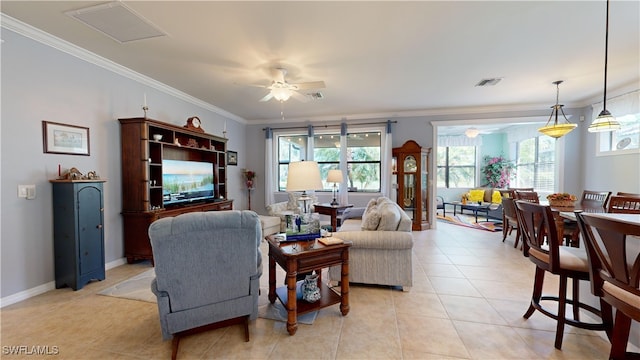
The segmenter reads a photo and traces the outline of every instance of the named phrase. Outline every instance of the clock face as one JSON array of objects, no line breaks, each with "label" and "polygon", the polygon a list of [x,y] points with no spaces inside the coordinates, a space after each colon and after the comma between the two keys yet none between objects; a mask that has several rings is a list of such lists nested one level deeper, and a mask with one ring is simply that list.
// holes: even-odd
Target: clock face
[{"label": "clock face", "polygon": [[195,128],[199,128],[200,126],[200,120],[197,118],[193,118],[192,120],[192,124]]},{"label": "clock face", "polygon": [[404,171],[407,172],[415,172],[417,169],[417,163],[415,157],[411,155],[410,155],[405,158],[404,167]]}]

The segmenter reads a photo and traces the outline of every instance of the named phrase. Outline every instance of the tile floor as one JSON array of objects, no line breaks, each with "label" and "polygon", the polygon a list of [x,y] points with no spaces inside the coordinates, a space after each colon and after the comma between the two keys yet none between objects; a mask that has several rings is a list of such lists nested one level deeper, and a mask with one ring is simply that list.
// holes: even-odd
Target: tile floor
[{"label": "tile floor", "polygon": [[[521,317],[527,308],[532,286],[533,265],[513,247],[513,236],[502,244],[501,234],[438,223],[438,229],[414,233],[414,285],[410,292],[367,286],[352,286],[350,290],[351,312],[345,317],[341,317],[337,305],[321,310],[313,326],[300,324],[296,336],[288,336],[284,323],[259,318],[250,325],[250,342],[244,343],[241,327],[235,326],[187,337],[181,343],[178,359],[236,358],[241,359],[604,359],[608,357],[609,345],[601,333],[566,327],[562,352],[553,348],[555,322],[536,312],[528,321]],[[106,280],[89,284],[80,290],[58,289],[0,309],[2,358],[113,359],[166,359],[170,357],[171,341],[162,342],[156,304],[97,295],[99,291],[148,269],[148,262],[117,267],[108,271]],[[11,356],[6,353],[7,345],[46,346],[60,353],[56,356]],[[548,277],[545,287],[549,293],[558,288],[555,277]],[[267,266],[261,280],[264,293],[268,289]],[[266,245],[262,251],[266,258]]]}]

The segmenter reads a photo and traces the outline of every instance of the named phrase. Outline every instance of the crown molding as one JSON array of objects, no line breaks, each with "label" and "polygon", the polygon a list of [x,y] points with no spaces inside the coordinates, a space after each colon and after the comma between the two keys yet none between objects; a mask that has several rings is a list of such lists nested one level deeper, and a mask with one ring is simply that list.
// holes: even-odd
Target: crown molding
[{"label": "crown molding", "polygon": [[0,27],[11,31],[90,63],[165,93],[169,95],[203,108],[231,120],[246,123],[245,119],[185,93],[172,87],[130,69],[73,44],[20,21],[0,12]]}]

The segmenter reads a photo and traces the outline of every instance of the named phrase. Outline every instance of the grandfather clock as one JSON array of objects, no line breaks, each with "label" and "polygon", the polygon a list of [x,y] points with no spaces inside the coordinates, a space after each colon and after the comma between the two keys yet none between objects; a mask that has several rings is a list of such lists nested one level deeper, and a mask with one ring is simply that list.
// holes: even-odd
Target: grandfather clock
[{"label": "grandfather clock", "polygon": [[432,148],[423,148],[413,140],[409,140],[400,147],[393,149],[392,153],[395,161],[398,189],[397,202],[412,220],[412,230],[425,230],[430,228],[429,219],[429,204],[427,183],[428,181],[428,158]]}]

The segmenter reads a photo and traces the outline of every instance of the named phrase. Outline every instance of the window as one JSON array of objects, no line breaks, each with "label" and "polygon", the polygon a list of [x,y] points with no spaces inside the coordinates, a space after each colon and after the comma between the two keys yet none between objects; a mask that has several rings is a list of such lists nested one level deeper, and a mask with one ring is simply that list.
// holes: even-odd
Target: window
[{"label": "window", "polygon": [[449,147],[438,147],[437,170],[437,186],[446,188],[471,187],[475,187],[476,161],[476,146],[451,146]]},{"label": "window", "polygon": [[[368,192],[380,192],[381,156],[381,130],[361,130],[351,132],[347,135],[346,144],[346,164],[341,166],[341,157],[342,151],[341,147],[340,134],[330,132],[316,133],[313,138],[313,160],[318,162],[324,190],[331,191],[334,184],[325,182],[329,170],[342,168],[347,170],[348,185],[349,191]],[[307,155],[308,141],[308,135],[299,133],[282,133],[274,135],[277,139],[278,166],[277,181],[279,191],[286,191],[288,163],[292,162],[309,159]]]},{"label": "window", "polygon": [[547,136],[540,136],[517,142],[516,155],[516,188],[525,187],[532,187],[539,192],[554,192],[555,166],[555,139]]}]

